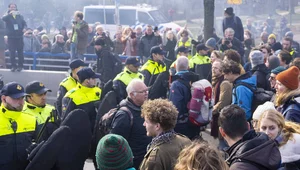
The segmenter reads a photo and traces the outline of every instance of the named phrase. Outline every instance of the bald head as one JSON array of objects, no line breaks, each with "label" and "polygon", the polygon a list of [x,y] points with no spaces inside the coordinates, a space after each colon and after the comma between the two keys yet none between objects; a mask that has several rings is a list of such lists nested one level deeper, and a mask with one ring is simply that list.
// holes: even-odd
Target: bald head
[{"label": "bald head", "polygon": [[189,65],[189,61],[187,57],[183,56],[181,56],[177,58],[176,63],[176,70],[177,72],[185,70],[188,70]]}]

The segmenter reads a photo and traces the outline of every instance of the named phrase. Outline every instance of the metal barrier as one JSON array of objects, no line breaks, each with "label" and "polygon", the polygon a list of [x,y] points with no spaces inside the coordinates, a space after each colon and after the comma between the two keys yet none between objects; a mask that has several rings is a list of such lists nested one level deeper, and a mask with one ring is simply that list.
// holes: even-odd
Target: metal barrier
[{"label": "metal barrier", "polygon": [[[47,52],[23,52],[24,56],[27,56],[32,57],[33,61],[32,68],[32,70],[36,70],[37,66],[38,57],[64,57],[68,58],[66,60],[67,62],[70,58],[71,57],[69,53],[59,53],[55,54]],[[96,54],[84,54],[83,56],[85,60],[85,62],[89,62],[90,61],[98,59]],[[119,56],[123,63],[123,65],[125,61],[128,56],[119,55]],[[9,53],[7,52],[4,54],[7,56],[9,56]]]}]

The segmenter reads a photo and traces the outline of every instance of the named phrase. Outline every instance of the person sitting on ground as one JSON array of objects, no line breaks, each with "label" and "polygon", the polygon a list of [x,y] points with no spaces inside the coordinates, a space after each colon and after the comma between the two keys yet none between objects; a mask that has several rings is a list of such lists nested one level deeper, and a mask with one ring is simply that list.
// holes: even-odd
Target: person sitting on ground
[{"label": "person sitting on ground", "polygon": [[266,110],[266,111],[262,113],[258,122],[258,131],[266,133],[269,137],[270,138],[278,142],[280,154],[281,154],[281,167],[283,167],[287,170],[295,170],[300,168],[300,125],[293,122],[285,121],[284,118],[281,113],[280,113],[275,110]]},{"label": "person sitting on ground", "polygon": [[181,151],[178,160],[177,164],[175,166],[174,170],[187,170],[191,169],[196,170],[229,170],[228,166],[223,159],[221,155],[217,150],[207,143],[205,142],[199,143],[201,142],[195,141],[192,144]]},{"label": "person sitting on ground", "polygon": [[135,168],[133,168],[133,154],[131,149],[126,139],[119,135],[113,134],[108,134],[101,139],[98,144],[96,152],[96,159],[97,165],[99,170],[113,170],[111,169],[120,170],[135,170]]},{"label": "person sitting on ground", "polygon": [[221,135],[226,141],[230,147],[228,148],[227,152],[229,156],[226,162],[230,167],[230,170],[239,170],[243,169],[248,170],[258,170],[265,169],[276,170],[279,166],[281,162],[281,158],[279,150],[275,141],[269,139],[267,135],[263,133],[257,133],[253,130],[250,130],[250,124],[246,121],[245,111],[237,105],[231,105],[223,108],[220,114],[219,120],[220,126],[219,130]]},{"label": "person sitting on ground", "polygon": [[60,34],[57,34],[55,37],[56,40],[52,46],[51,51],[51,53],[65,53],[65,47],[64,36]]}]

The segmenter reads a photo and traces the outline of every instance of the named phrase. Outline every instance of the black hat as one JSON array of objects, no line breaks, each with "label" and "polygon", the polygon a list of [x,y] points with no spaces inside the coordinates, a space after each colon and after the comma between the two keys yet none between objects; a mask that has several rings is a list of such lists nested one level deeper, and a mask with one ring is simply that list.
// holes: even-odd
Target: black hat
[{"label": "black hat", "polygon": [[206,47],[205,44],[201,43],[202,44],[198,44],[196,47],[197,52],[199,52],[199,50],[206,50],[210,49]]},{"label": "black hat", "polygon": [[165,53],[160,46],[155,46],[151,48],[150,53],[151,54],[157,54],[164,55]]},{"label": "black hat", "polygon": [[177,51],[178,53],[181,52],[188,53],[192,51],[190,49],[183,46],[179,47],[178,47]]},{"label": "black hat", "polygon": [[99,78],[100,80],[100,74],[96,74],[92,69],[88,67],[83,67],[85,68],[80,69],[77,73],[79,80],[82,82],[87,79],[94,78]]},{"label": "black hat", "polygon": [[105,45],[105,41],[101,38],[97,38],[97,40],[96,40],[94,45],[98,45],[103,46]]},{"label": "black hat", "polygon": [[135,67],[139,67],[141,64],[139,58],[139,57],[134,56],[130,56],[129,58],[128,56],[125,62],[125,65],[127,65],[131,64],[135,66]]},{"label": "black hat", "polygon": [[29,95],[25,93],[24,90],[23,86],[21,84],[14,82],[10,82],[3,86],[2,90],[1,91],[1,95],[8,96],[15,99],[23,97]]},{"label": "black hat", "polygon": [[30,82],[26,85],[25,90],[26,93],[29,94],[34,93],[38,94],[42,94],[46,92],[52,92],[52,91],[44,86],[44,84],[38,81],[33,81],[31,82]]},{"label": "black hat", "polygon": [[234,13],[233,12],[233,8],[232,7],[229,7],[225,8],[224,12],[228,14],[229,15],[233,15]]},{"label": "black hat", "polygon": [[81,66],[85,66],[85,64],[82,60],[78,59],[76,59],[72,61],[69,66],[71,66],[69,67],[73,70]]}]

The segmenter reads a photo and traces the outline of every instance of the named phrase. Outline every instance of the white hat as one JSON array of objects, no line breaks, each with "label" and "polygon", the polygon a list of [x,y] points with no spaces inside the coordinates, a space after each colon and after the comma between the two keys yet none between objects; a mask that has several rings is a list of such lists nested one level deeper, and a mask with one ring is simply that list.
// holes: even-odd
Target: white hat
[{"label": "white hat", "polygon": [[253,115],[253,119],[255,120],[259,120],[259,119],[263,112],[264,112],[271,109],[272,110],[276,110],[274,104],[275,103],[270,102],[266,102],[263,104],[258,106],[256,110],[254,111]]}]

